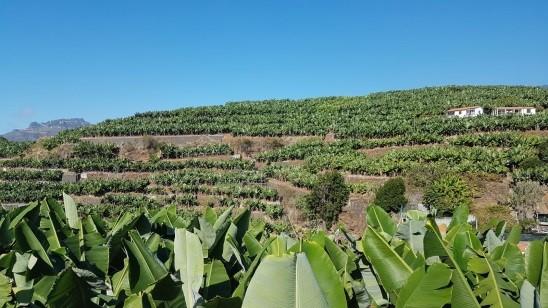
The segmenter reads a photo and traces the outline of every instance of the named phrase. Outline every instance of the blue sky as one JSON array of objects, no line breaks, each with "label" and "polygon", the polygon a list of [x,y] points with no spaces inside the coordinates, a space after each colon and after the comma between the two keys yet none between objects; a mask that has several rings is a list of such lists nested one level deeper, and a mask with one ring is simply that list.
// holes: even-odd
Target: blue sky
[{"label": "blue sky", "polygon": [[529,85],[548,84],[548,1],[420,1],[303,1],[138,1],[104,0],[84,1],[0,0],[0,133],[27,126],[30,121],[43,121],[65,117],[81,117],[93,122],[143,111],[172,109],[187,106],[216,104],[243,99],[296,98],[338,95],[361,95],[376,91],[451,84],[518,84]]}]

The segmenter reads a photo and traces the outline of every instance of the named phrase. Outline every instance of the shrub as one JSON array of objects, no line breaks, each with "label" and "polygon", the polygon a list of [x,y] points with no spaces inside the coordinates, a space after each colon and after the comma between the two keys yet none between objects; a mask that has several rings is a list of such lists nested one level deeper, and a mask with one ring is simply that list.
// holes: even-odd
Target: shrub
[{"label": "shrub", "polygon": [[454,209],[462,205],[470,206],[472,194],[470,189],[466,183],[459,177],[454,175],[447,175],[433,182],[428,188],[424,197],[424,203],[429,208],[435,208],[440,215],[451,215]]},{"label": "shrub", "polygon": [[268,149],[272,150],[276,150],[281,148],[284,147],[284,143],[278,138],[270,138],[265,141],[265,145]]},{"label": "shrub", "polygon": [[507,223],[507,227],[509,228],[516,224],[516,220],[512,213],[512,209],[505,205],[492,205],[480,208],[473,212],[476,217],[480,228],[481,229],[486,226],[490,223],[494,221],[504,221]]},{"label": "shrub", "polygon": [[405,175],[411,185],[423,188],[428,187],[436,180],[447,174],[447,173],[450,168],[447,163],[439,163],[431,164],[426,168],[422,165],[417,165],[412,167],[404,173]]},{"label": "shrub", "polygon": [[253,141],[250,139],[245,138],[239,141],[239,148],[242,153],[248,154],[251,150],[253,146]]},{"label": "shrub", "polygon": [[522,182],[518,182],[513,188],[508,201],[510,207],[516,211],[518,219],[521,222],[529,221],[534,219],[537,212],[543,197],[543,192],[541,186],[538,182],[528,181],[524,181]]},{"label": "shrub", "polygon": [[158,150],[160,146],[160,144],[154,137],[150,136],[146,135],[148,136],[143,136],[143,145],[144,149],[149,150]]},{"label": "shrub", "polygon": [[343,207],[347,204],[350,192],[349,188],[345,184],[343,176],[339,173],[335,171],[330,171],[321,175],[318,179],[317,183],[313,188],[310,194],[299,200],[299,207],[303,209],[308,218],[312,220],[322,220],[329,229],[338,219],[338,217]]},{"label": "shrub", "polygon": [[524,160],[520,163],[520,168],[527,169],[529,169],[541,167],[546,163],[537,157],[531,157]]},{"label": "shrub", "polygon": [[407,204],[407,200],[404,195],[405,193],[405,185],[403,179],[400,177],[397,178],[390,179],[384,183],[384,184],[377,192],[373,204],[378,206],[382,208],[387,211],[395,212],[399,211],[401,207],[405,206]]},{"label": "shrub", "polygon": [[282,217],[284,212],[282,206],[278,204],[267,204],[266,207],[265,211],[267,215],[273,219],[278,219]]}]

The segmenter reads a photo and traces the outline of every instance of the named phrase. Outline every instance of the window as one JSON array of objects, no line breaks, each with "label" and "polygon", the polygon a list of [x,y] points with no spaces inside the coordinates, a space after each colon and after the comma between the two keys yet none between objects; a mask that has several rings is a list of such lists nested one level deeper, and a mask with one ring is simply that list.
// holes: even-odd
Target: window
[{"label": "window", "polygon": [[544,223],[548,223],[548,214],[538,214],[538,218],[539,222]]}]

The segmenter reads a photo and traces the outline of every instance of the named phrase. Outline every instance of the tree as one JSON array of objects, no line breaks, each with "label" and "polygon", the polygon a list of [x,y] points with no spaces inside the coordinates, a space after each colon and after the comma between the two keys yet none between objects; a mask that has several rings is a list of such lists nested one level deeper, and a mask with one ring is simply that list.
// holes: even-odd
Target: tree
[{"label": "tree", "polygon": [[469,187],[460,177],[453,175],[447,175],[433,182],[427,190],[424,197],[424,203],[429,208],[435,208],[440,215],[451,215],[454,209],[462,205],[470,206],[472,194]]},{"label": "tree", "polygon": [[400,177],[396,178],[390,179],[384,183],[384,184],[377,192],[373,204],[378,206],[382,208],[387,211],[396,212],[400,210],[403,205],[404,207],[407,203],[407,200],[405,196],[405,185],[403,179]]},{"label": "tree", "polygon": [[314,220],[321,220],[325,222],[327,228],[330,228],[338,219],[338,217],[343,208],[348,202],[350,191],[344,181],[344,177],[339,173],[335,171],[331,171],[320,175],[316,184],[313,188],[311,193],[307,195],[301,200],[300,205],[309,219]]},{"label": "tree", "polygon": [[528,181],[521,182],[518,182],[513,188],[509,200],[509,205],[516,211],[518,219],[522,225],[528,225],[533,222],[537,213],[543,197],[543,192],[541,186],[538,182]]}]

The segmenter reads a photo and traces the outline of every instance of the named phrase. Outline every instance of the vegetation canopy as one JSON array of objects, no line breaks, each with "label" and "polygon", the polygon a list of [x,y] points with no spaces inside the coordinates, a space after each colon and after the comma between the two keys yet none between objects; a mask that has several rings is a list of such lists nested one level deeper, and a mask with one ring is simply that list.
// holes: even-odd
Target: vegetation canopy
[{"label": "vegetation canopy", "polygon": [[442,307],[448,305],[459,307],[519,307],[539,307],[546,304],[547,287],[542,282],[548,279],[542,260],[547,258],[548,244],[543,241],[532,241],[524,256],[517,246],[521,232],[517,226],[505,233],[504,221],[495,223],[491,229],[479,232],[466,223],[468,208],[463,205],[457,209],[446,233],[442,233],[432,219],[414,211],[408,212],[406,221],[397,225],[382,208],[373,205],[367,209],[368,226],[359,240],[341,230],[339,236],[328,236],[322,232],[314,232],[301,237],[273,234],[266,231],[263,224],[252,223],[248,209],[236,211],[232,207],[219,215],[209,208],[193,221],[186,221],[177,215],[174,208],[124,213],[113,222],[103,220],[93,213],[78,215],[78,205],[68,195],[64,195],[64,205],[48,198],[0,214],[0,307],[12,307],[24,305],[52,307],[180,307],[356,307],[381,306],[404,307]]}]

